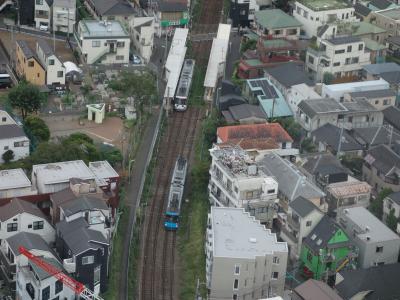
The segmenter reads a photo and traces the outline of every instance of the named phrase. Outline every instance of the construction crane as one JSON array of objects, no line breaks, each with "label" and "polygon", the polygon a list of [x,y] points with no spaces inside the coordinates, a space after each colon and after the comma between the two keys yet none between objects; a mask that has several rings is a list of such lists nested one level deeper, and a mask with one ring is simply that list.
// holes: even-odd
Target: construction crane
[{"label": "construction crane", "polygon": [[97,296],[90,290],[86,286],[72,278],[63,273],[63,271],[48,263],[41,259],[41,258],[34,255],[25,248],[21,246],[19,248],[19,252],[30,260],[43,270],[49,274],[53,276],[62,282],[74,291],[76,295],[80,296],[80,299],[89,300],[103,300],[101,297]]}]

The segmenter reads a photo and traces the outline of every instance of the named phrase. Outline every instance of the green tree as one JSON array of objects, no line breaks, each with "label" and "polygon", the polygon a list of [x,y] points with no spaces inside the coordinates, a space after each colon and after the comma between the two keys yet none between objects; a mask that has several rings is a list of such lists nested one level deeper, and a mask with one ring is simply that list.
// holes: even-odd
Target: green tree
[{"label": "green tree", "polygon": [[329,72],[325,72],[323,75],[323,83],[328,85],[333,83],[333,82],[335,78],[333,74]]},{"label": "green tree", "polygon": [[41,119],[39,117],[30,115],[25,118],[24,123],[26,127],[35,138],[36,138],[38,142],[46,142],[49,140],[50,136],[50,131],[46,123]]},{"label": "green tree", "polygon": [[288,118],[279,118],[275,120],[272,121],[274,122],[278,122],[288,133],[293,139],[294,141],[299,142],[302,136],[302,130],[301,125],[294,120],[294,118],[290,117]]},{"label": "green tree", "polygon": [[257,40],[249,39],[246,41],[241,43],[241,45],[240,52],[243,53],[247,51],[248,50],[256,50]]},{"label": "green tree", "polygon": [[12,150],[8,150],[3,153],[2,158],[5,163],[8,163],[14,159],[14,152]]},{"label": "green tree", "polygon": [[38,87],[32,84],[25,81],[21,81],[20,83],[11,90],[8,96],[8,100],[12,107],[20,110],[22,118],[25,119],[29,113],[37,111],[41,108],[42,102],[45,102],[46,99],[40,91]]},{"label": "green tree", "polygon": [[276,0],[275,3],[276,8],[280,9],[286,12],[290,11],[289,10],[289,0]]},{"label": "green tree", "polygon": [[103,147],[105,148],[101,148],[100,152],[101,156],[101,159],[106,160],[113,166],[123,161],[123,157],[121,152],[119,149],[112,147]]},{"label": "green tree", "polygon": [[384,198],[385,198],[392,193],[393,193],[392,189],[388,188],[384,188],[378,195],[377,198],[372,201],[371,202],[370,206],[370,210],[377,218],[382,219],[383,211],[383,202]]},{"label": "green tree", "polygon": [[392,208],[386,220],[386,224],[392,231],[396,232],[398,220],[397,219],[395,216],[395,210]]},{"label": "green tree", "polygon": [[345,155],[341,157],[341,162],[344,166],[350,170],[356,175],[361,175],[362,171],[362,166],[364,161],[363,158],[351,156],[349,155]]},{"label": "green tree", "polygon": [[312,139],[308,138],[306,138],[302,141],[301,146],[301,152],[304,153],[311,153],[316,151],[316,148],[314,144],[313,143]]}]

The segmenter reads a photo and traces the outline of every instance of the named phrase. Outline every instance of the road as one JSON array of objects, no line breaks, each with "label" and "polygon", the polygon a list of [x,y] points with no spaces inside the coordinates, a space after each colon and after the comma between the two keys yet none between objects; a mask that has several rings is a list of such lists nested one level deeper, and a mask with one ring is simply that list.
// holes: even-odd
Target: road
[{"label": "road", "polygon": [[236,60],[237,62],[240,58],[240,44],[241,38],[240,34],[234,31],[231,31],[230,37],[229,48],[227,58],[225,74],[225,79],[230,80],[232,77],[234,70]]}]

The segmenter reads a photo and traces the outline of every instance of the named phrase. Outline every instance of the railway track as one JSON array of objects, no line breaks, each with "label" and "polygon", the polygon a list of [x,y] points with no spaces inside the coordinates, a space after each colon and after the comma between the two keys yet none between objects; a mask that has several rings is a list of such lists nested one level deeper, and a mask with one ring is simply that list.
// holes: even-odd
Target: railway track
[{"label": "railway track", "polygon": [[181,154],[189,159],[192,153],[194,145],[194,140],[202,110],[197,108],[189,108],[187,112],[183,113],[176,113],[170,118],[166,135],[162,138],[162,147],[157,158],[158,165],[156,168],[155,190],[146,214],[146,220],[142,237],[144,246],[143,250],[141,272],[140,299],[152,300],[159,299],[178,299],[176,295],[177,291],[175,278],[176,276],[176,232],[167,232],[163,227],[163,217],[167,202],[172,170],[178,155]]}]

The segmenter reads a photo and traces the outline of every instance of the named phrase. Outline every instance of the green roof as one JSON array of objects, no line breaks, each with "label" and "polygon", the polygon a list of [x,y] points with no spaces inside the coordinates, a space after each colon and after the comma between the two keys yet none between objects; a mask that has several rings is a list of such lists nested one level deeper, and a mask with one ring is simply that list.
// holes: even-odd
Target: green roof
[{"label": "green roof", "polygon": [[363,38],[363,40],[365,43],[365,47],[370,50],[375,51],[386,49],[388,48],[387,46],[379,43],[375,41],[368,38]]},{"label": "green roof", "polygon": [[292,44],[285,40],[279,39],[273,39],[271,40],[264,40],[263,43],[266,48],[283,48],[291,46]]},{"label": "green roof", "polygon": [[255,12],[255,22],[263,27],[263,28],[274,29],[293,27],[299,27],[303,25],[293,17],[288,15],[279,9],[266,9],[268,10],[263,10]]},{"label": "green roof", "polygon": [[258,59],[248,59],[244,61],[246,62],[245,63],[249,65],[250,66],[256,66],[263,65],[263,63]]},{"label": "green roof", "polygon": [[400,20],[400,8],[392,8],[392,9],[381,11],[379,13],[389,18],[396,20]]},{"label": "green roof", "polygon": [[318,11],[331,10],[347,8],[351,7],[351,4],[344,0],[297,0],[297,3],[298,2],[313,10],[314,11]]},{"label": "green roof", "polygon": [[354,36],[358,36],[368,34],[377,34],[386,32],[386,30],[375,25],[367,22],[352,22],[350,23],[339,23],[338,26],[338,32],[341,33],[346,33],[350,34]]},{"label": "green roof", "polygon": [[252,31],[248,31],[245,35],[244,33],[244,36],[251,40],[258,40],[259,38],[258,34]]}]

